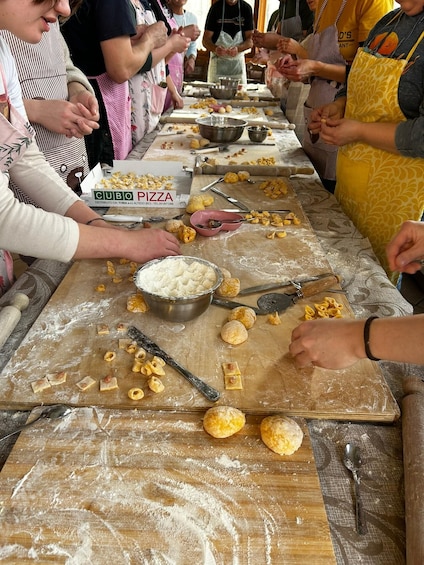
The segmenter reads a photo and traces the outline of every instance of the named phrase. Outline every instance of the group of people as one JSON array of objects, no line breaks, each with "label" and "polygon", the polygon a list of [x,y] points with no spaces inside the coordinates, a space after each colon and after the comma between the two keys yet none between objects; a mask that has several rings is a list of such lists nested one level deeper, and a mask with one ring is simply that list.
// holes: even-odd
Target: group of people
[{"label": "group of people", "polygon": [[[174,15],[158,0],[104,0],[0,0],[0,284],[0,293],[13,282],[11,252],[63,261],[81,258],[126,257],[138,262],[181,252],[177,239],[161,229],[131,231],[110,226],[81,201],[77,193],[81,179],[92,165],[126,157],[134,143],[155,127],[166,105],[180,106],[183,72],[193,68],[195,43],[200,33],[196,22],[185,17],[184,0],[168,0]],[[314,13],[313,26],[305,17],[305,0],[282,0],[279,29],[262,34],[254,30],[252,10],[245,0],[218,0],[209,10],[202,42],[210,52],[209,81],[221,76],[245,76],[244,52],[253,45],[279,50],[278,69],[290,81],[309,81],[311,88],[305,107],[308,134],[303,143],[325,186],[332,190],[361,232],[368,237],[387,270],[412,272],[420,267],[416,260],[424,257],[424,237],[421,219],[424,200],[424,143],[423,70],[424,6],[421,0],[399,0],[400,8],[391,12],[391,0],[308,0],[307,5]],[[405,348],[384,348],[396,322],[379,320],[367,323],[331,321],[325,331],[308,322],[294,330],[291,351],[300,365],[311,362],[322,366],[341,365],[371,353],[379,357],[418,359]],[[337,337],[366,332],[362,347],[357,338],[343,361],[324,359],[321,345],[338,322],[346,327]],[[295,37],[309,39],[301,50]],[[417,220],[406,224],[396,237],[396,232],[405,220]],[[339,342],[335,348],[343,358],[344,350]]]}]

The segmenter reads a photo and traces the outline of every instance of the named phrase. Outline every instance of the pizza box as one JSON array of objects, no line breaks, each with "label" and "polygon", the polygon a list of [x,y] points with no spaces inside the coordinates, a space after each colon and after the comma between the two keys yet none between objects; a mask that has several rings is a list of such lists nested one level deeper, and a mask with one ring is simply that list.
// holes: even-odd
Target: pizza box
[{"label": "pizza box", "polygon": [[[113,162],[113,168],[102,168],[99,162],[84,179],[81,184],[81,198],[90,206],[100,207],[123,206],[133,207],[137,206],[148,207],[175,207],[182,208],[186,206],[189,198],[191,183],[191,176],[183,170],[182,163],[175,162],[122,160]],[[137,184],[142,185],[143,177],[148,174],[153,175],[158,184],[157,188],[140,188]],[[134,183],[122,188],[113,187],[131,173],[136,176]],[[170,187],[164,188],[165,182],[161,184],[159,177],[172,177],[167,183]],[[112,180],[117,177],[118,183]]]}]

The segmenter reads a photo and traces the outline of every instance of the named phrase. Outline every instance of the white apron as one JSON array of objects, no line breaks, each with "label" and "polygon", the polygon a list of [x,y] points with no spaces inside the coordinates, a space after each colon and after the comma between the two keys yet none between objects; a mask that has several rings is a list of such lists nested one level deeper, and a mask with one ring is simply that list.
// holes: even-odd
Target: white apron
[{"label": "white apron", "polygon": [[[0,64],[0,72],[4,90],[4,94],[0,94],[0,166],[1,174],[8,174],[8,170],[17,160],[21,158],[32,139],[34,135],[34,131],[31,126],[13,106],[10,101],[7,91],[7,84],[3,69]],[[0,296],[10,288],[14,281],[13,272],[13,259],[11,255],[8,251],[0,250]]]},{"label": "white apron", "polygon": [[[214,83],[218,82],[220,77],[236,78],[246,85],[247,77],[244,53],[239,53],[234,57],[221,57],[211,52],[208,69],[208,82]],[[223,30],[226,4],[223,0],[221,31],[215,45],[225,48],[235,47],[243,43],[243,34],[241,26],[241,12],[239,3],[239,25],[240,29],[237,33],[234,38]]]},{"label": "white apron", "polygon": [[[338,147],[324,142],[317,136],[311,139],[308,129],[311,114],[314,108],[327,104],[333,101],[342,84],[324,79],[314,77],[311,82],[309,94],[304,106],[304,112],[306,128],[302,146],[321,178],[334,181],[336,177],[336,167]],[[338,65],[345,65],[345,61],[340,52],[338,41],[337,23],[347,1],[344,0],[341,5],[334,24],[326,28],[320,33],[314,32],[308,43],[308,51],[310,59],[322,61],[326,63]],[[316,27],[327,4],[327,0],[323,4],[316,20]]]}]

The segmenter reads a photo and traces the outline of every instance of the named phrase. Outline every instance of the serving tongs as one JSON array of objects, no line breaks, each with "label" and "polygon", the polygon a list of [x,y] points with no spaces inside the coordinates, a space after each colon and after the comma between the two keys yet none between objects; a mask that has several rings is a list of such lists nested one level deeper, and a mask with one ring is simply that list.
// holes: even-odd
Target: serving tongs
[{"label": "serving tongs", "polygon": [[217,401],[220,397],[220,392],[207,384],[182,366],[170,356],[148,337],[135,327],[134,326],[130,326],[127,333],[130,338],[136,341],[139,346],[144,348],[148,352],[153,355],[160,357],[165,361],[165,363],[172,367],[177,371],[193,386],[210,401],[213,402]]}]

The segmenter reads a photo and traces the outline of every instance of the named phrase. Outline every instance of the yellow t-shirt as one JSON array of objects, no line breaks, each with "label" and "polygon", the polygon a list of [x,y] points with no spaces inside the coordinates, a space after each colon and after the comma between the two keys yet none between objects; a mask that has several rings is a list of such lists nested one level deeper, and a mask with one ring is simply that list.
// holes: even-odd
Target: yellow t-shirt
[{"label": "yellow t-shirt", "polygon": [[[338,21],[337,26],[339,34],[339,46],[341,54],[347,63],[351,64],[358,48],[358,44],[364,41],[375,24],[387,13],[393,9],[393,0],[347,0],[342,13]],[[327,5],[318,21],[321,7],[325,0],[318,0],[318,5],[314,15],[318,19],[317,32],[321,32],[326,28],[334,24],[343,0],[328,0]]]}]

